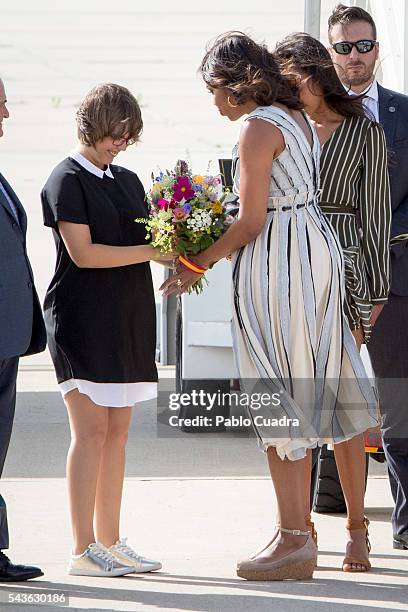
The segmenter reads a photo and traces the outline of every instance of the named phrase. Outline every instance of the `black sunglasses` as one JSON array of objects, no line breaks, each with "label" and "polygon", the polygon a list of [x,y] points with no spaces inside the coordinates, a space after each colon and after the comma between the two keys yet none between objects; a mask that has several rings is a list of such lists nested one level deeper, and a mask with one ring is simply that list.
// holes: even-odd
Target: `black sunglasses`
[{"label": "black sunglasses", "polygon": [[357,51],[363,54],[372,51],[377,43],[378,42],[374,40],[365,39],[354,42],[342,41],[343,42],[334,43],[332,46],[336,53],[343,55],[347,55],[351,53],[353,47],[356,47]]}]

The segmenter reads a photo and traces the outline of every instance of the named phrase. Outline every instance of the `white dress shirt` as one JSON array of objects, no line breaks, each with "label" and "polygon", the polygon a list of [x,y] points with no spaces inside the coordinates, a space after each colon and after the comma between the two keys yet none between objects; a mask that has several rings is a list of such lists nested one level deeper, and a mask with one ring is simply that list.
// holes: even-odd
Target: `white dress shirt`
[{"label": "white dress shirt", "polygon": [[379,122],[379,110],[378,89],[377,82],[375,79],[364,91],[359,94],[352,90],[348,90],[349,95],[363,95],[367,96],[362,100],[363,107],[368,111],[369,118],[374,117],[375,121]]}]

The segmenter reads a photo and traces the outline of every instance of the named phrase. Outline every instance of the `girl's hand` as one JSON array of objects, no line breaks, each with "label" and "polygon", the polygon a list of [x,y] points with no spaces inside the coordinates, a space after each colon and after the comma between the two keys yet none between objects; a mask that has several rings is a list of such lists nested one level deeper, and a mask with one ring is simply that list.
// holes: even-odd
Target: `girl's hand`
[{"label": "girl's hand", "polygon": [[156,263],[158,263],[164,267],[169,269],[174,270],[176,269],[176,259],[172,259],[174,260],[167,260],[169,261],[163,260],[156,261]]},{"label": "girl's hand", "polygon": [[175,261],[178,256],[177,252],[164,253],[160,251],[160,250],[153,247],[151,247],[152,249],[152,253],[151,260],[160,263],[167,262],[171,262],[172,264],[172,268]]}]

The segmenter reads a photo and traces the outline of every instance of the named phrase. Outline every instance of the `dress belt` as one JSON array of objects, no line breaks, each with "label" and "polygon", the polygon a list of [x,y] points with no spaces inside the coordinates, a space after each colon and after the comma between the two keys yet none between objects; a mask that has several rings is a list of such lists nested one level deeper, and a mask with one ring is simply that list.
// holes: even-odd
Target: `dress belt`
[{"label": "dress belt", "polygon": [[357,209],[351,206],[343,205],[343,206],[325,202],[320,202],[319,206],[322,212],[326,214],[345,214],[356,215]]},{"label": "dress belt", "polygon": [[267,212],[274,211],[278,210],[283,211],[295,210],[303,208],[310,205],[313,201],[311,202],[306,203],[304,202],[299,204],[285,205],[270,207],[267,208]]},{"label": "dress belt", "polygon": [[305,208],[317,203],[316,192],[305,192],[301,193],[298,193],[287,195],[273,197],[269,197],[268,207],[267,211],[277,211],[275,210],[284,211],[295,210]]}]

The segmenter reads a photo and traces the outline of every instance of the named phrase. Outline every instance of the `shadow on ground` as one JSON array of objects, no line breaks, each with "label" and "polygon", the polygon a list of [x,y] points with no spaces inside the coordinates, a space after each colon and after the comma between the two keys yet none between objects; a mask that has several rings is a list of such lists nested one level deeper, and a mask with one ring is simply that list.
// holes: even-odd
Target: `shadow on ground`
[{"label": "shadow on ground", "polygon": [[[266,582],[249,582],[237,579],[157,573],[151,577],[129,577],[122,579],[129,583],[128,588],[109,588],[93,587],[43,581],[28,583],[24,586],[0,587],[0,594],[2,590],[14,593],[28,593],[31,589],[36,593],[65,593],[73,604],[73,599],[90,599],[104,601],[104,610],[117,610],[117,607],[105,607],[109,600],[117,602],[133,602],[145,606],[150,610],[163,608],[184,611],[192,610],[200,612],[227,611],[269,610],[273,608],[287,612],[298,612],[300,604],[303,611],[311,610],[325,612],[334,612],[344,610],[347,605],[347,611],[358,612],[376,608],[379,601],[387,602],[387,610],[396,610],[406,603],[406,585],[390,583],[383,587],[374,583],[360,582],[348,582],[345,594],[345,580],[325,579],[321,571],[316,571],[312,581],[296,582],[291,581],[270,583]],[[173,587],[178,584],[184,590],[194,586],[209,589],[206,593],[163,592],[167,583]],[[160,584],[161,592],[145,590],[147,582]],[[81,602],[75,602],[80,608],[70,607],[70,610],[81,609]],[[42,606],[38,610],[52,609],[52,606]],[[369,574],[375,577],[377,569]],[[101,610],[97,606],[92,610]],[[329,593],[331,602],[327,601]],[[217,592],[218,588],[224,592]],[[399,606],[394,609],[393,604]]]}]

